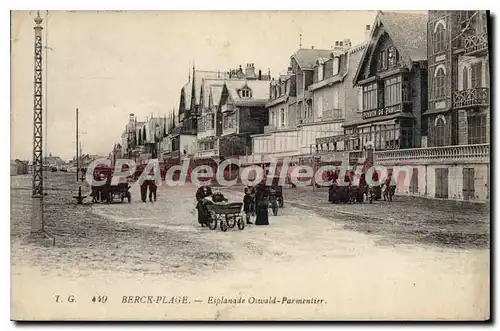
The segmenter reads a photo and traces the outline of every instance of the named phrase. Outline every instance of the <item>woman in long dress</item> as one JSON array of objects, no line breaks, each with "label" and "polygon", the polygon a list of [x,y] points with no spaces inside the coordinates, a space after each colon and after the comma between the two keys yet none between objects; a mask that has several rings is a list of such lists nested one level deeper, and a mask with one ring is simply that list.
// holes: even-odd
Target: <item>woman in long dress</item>
[{"label": "woman in long dress", "polygon": [[269,201],[270,195],[269,188],[265,186],[265,184],[261,183],[257,185],[256,192],[255,200],[256,204],[256,218],[255,225],[269,225],[269,215],[268,211],[269,207]]}]

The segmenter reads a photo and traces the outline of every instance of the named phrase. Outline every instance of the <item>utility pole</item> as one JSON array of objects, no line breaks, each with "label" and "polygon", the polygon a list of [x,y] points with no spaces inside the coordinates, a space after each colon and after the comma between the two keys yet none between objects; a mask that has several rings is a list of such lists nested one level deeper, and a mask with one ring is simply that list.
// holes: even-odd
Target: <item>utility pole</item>
[{"label": "utility pole", "polygon": [[34,97],[33,120],[33,160],[32,199],[31,232],[30,239],[50,239],[50,244],[54,246],[54,239],[49,236],[44,230],[43,201],[44,194],[43,183],[43,136],[42,132],[43,124],[42,89],[43,82],[42,69],[42,31],[43,29],[41,25],[43,21],[38,10],[35,20],[34,33]]},{"label": "utility pole", "polygon": [[42,130],[43,126],[42,93],[42,28],[41,24],[43,21],[38,11],[37,16],[34,20],[35,24],[35,42],[34,49],[35,57],[34,80],[34,101],[33,124],[33,171],[32,190],[33,206],[32,210],[31,231],[33,233],[43,232],[44,223],[43,216],[43,162],[42,158],[43,154],[43,137]]},{"label": "utility pole", "polygon": [[77,107],[76,110],[76,164],[77,170],[76,175],[77,183],[79,180],[79,173],[80,169],[79,162],[79,130],[78,126],[79,122],[78,115],[79,111]]}]

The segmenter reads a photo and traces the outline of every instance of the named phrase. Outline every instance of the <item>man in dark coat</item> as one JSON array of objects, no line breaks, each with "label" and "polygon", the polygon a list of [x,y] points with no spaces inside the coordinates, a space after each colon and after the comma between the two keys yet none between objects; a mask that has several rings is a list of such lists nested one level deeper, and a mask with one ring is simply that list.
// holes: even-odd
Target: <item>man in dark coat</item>
[{"label": "man in dark coat", "polygon": [[157,186],[154,180],[149,180],[147,186],[149,190],[149,201],[152,202],[157,200]]},{"label": "man in dark coat", "polygon": [[[245,188],[245,193],[243,201],[244,203],[244,210],[245,214],[250,214],[255,213],[255,202],[256,190],[253,186],[249,186]],[[248,217],[247,219],[247,224],[253,224],[252,221],[251,223]]]},{"label": "man in dark coat", "polygon": [[148,184],[146,180],[144,181],[143,181],[140,187],[141,199],[142,202],[146,202],[147,198]]}]

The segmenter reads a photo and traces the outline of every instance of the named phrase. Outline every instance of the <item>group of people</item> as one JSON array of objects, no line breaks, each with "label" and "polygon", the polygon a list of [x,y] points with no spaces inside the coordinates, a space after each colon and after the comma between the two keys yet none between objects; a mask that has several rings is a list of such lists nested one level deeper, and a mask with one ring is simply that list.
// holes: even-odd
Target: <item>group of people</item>
[{"label": "group of people", "polygon": [[[255,225],[269,225],[269,215],[268,208],[269,210],[270,189],[265,184],[261,183],[256,186],[249,186],[245,188],[245,194],[243,200],[243,210],[245,214],[255,214]],[[202,186],[197,190],[196,195],[198,214],[198,222],[203,226],[207,224],[207,219],[211,216],[206,213],[206,204],[222,202],[227,200],[220,192],[214,193],[213,192],[210,186]],[[245,223],[249,224],[253,224],[248,217]]]}]

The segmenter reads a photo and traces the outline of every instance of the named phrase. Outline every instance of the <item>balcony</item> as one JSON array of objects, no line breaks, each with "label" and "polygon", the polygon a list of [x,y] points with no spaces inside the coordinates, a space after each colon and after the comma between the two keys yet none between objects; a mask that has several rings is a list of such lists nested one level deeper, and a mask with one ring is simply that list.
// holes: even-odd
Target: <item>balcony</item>
[{"label": "balcony", "polygon": [[475,88],[466,90],[458,91],[453,92],[453,107],[456,109],[473,107],[482,106],[489,106],[490,103],[489,88],[479,88]]},{"label": "balcony", "polygon": [[452,164],[481,163],[490,163],[489,144],[478,144],[476,145],[470,145],[448,146],[424,148],[406,149],[382,151],[378,151],[374,152],[374,163],[380,165],[395,165],[400,164],[404,165],[421,164]]},{"label": "balcony", "polygon": [[464,37],[462,44],[465,51],[464,55],[473,56],[480,56],[485,55],[488,51],[488,35],[486,31],[482,33]]}]

